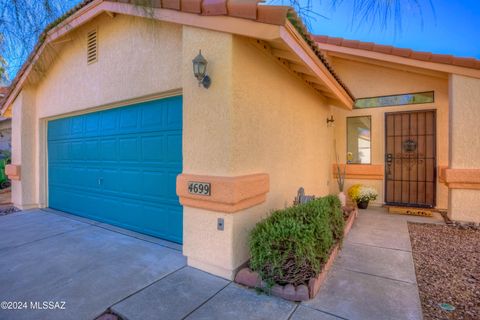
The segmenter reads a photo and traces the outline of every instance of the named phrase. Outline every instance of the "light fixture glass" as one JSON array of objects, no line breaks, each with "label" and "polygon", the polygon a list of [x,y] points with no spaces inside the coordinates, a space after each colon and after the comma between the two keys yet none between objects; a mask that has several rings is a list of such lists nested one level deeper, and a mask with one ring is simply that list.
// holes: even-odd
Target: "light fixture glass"
[{"label": "light fixture glass", "polygon": [[193,65],[193,69],[194,75],[198,81],[199,82],[199,86],[202,85],[206,88],[210,87],[211,81],[210,77],[206,74],[207,65],[208,63],[201,53],[201,49],[198,54],[192,61]]}]

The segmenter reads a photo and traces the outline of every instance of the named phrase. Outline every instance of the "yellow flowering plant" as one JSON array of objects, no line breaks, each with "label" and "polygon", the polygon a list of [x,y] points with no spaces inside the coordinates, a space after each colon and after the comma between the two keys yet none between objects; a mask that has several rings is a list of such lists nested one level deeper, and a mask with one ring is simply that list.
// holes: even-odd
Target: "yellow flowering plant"
[{"label": "yellow flowering plant", "polygon": [[371,200],[375,200],[377,198],[378,194],[375,188],[371,187],[372,186],[367,186],[360,184],[355,184],[348,189],[348,194],[352,201],[357,202],[367,202]]}]

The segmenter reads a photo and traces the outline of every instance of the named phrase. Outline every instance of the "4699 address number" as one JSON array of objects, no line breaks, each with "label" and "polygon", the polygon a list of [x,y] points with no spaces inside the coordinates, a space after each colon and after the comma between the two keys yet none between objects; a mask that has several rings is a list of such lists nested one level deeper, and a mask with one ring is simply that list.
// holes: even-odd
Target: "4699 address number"
[{"label": "4699 address number", "polygon": [[210,196],[211,194],[211,185],[210,183],[200,182],[188,182],[188,190],[190,194],[194,194],[201,195]]}]

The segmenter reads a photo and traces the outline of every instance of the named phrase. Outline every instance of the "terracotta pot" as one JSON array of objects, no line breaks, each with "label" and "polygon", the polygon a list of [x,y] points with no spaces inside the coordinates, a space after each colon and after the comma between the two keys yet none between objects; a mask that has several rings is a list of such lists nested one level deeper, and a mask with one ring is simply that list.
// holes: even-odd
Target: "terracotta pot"
[{"label": "terracotta pot", "polygon": [[367,209],[369,202],[370,201],[357,201],[357,207],[360,209]]},{"label": "terracotta pot", "polygon": [[339,193],[338,195],[339,201],[340,199],[341,205],[342,207],[346,206],[346,196],[344,192],[343,191]]}]

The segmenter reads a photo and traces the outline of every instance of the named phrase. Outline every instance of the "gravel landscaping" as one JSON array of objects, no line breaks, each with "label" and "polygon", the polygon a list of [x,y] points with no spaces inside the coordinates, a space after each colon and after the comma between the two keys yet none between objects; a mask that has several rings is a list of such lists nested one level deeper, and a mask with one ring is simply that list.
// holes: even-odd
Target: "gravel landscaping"
[{"label": "gravel landscaping", "polygon": [[0,216],[2,216],[17,212],[20,212],[21,210],[13,206],[7,206],[3,207],[0,207]]},{"label": "gravel landscaping", "polygon": [[[458,226],[452,226],[428,224],[408,223],[418,284],[423,311],[424,319],[480,319],[480,230]],[[449,311],[444,309],[454,309]]]}]

